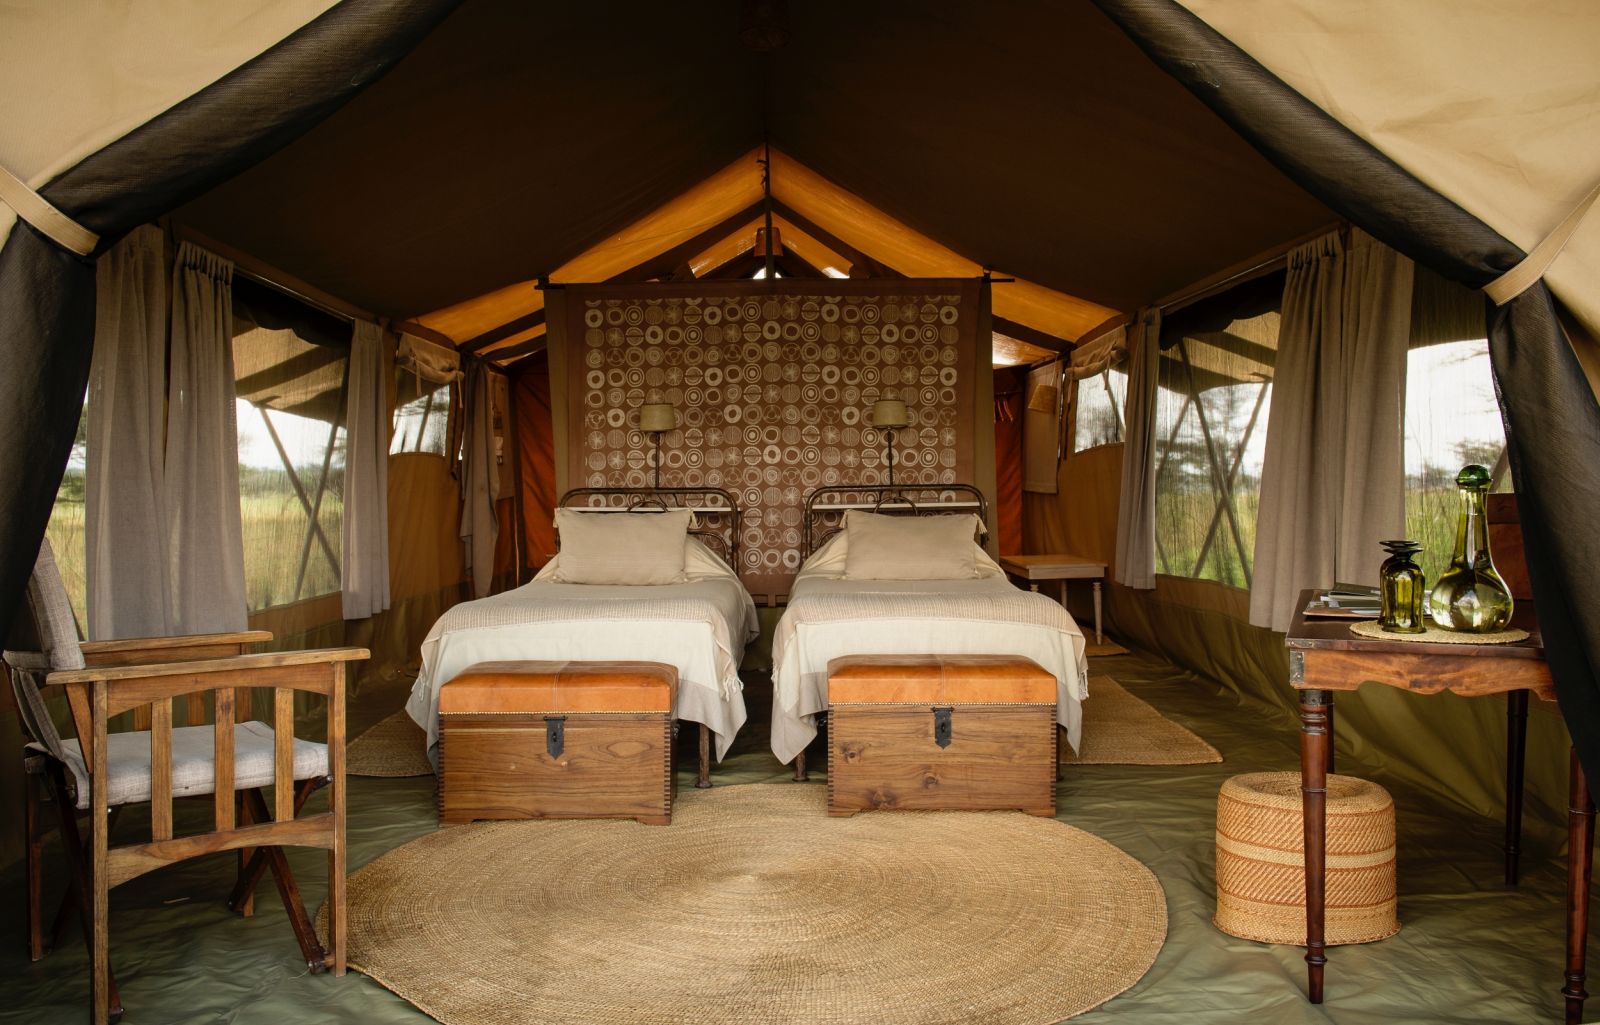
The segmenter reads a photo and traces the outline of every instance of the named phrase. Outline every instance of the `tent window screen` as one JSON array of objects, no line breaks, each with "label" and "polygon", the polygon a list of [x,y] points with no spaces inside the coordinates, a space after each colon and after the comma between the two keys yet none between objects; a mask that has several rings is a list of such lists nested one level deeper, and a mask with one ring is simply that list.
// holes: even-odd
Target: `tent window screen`
[{"label": "tent window screen", "polygon": [[80,628],[88,623],[86,603],[86,529],[85,482],[88,424],[87,396],[80,416],[74,442],[47,526],[47,536]]},{"label": "tent window screen", "polygon": [[1443,280],[1422,267],[1417,268],[1413,302],[1411,349],[1408,353],[1405,418],[1406,534],[1425,546],[1418,561],[1431,582],[1446,568],[1452,553],[1459,509],[1456,475],[1463,464],[1476,463],[1491,467],[1495,491],[1511,491],[1503,424],[1494,388],[1480,292]]},{"label": "tent window screen", "polygon": [[443,456],[447,453],[449,420],[452,402],[452,385],[419,381],[417,376],[399,369],[390,454],[421,453]]},{"label": "tent window screen", "polygon": [[306,307],[265,310],[242,301],[236,278],[234,340],[242,523],[247,601],[251,612],[339,591],[345,436],[343,420],[348,382],[348,326]]},{"label": "tent window screen", "polygon": [[1273,276],[1210,301],[1210,308],[1174,316],[1163,330],[1157,410],[1156,544],[1158,570],[1163,574],[1212,580],[1240,588],[1249,588],[1277,342],[1283,276]]},{"label": "tent window screen", "polygon": [[1124,439],[1123,411],[1125,407],[1127,385],[1126,356],[1121,356],[1115,364],[1096,374],[1077,380],[1076,387],[1073,438],[1073,453],[1104,445],[1121,443]]}]

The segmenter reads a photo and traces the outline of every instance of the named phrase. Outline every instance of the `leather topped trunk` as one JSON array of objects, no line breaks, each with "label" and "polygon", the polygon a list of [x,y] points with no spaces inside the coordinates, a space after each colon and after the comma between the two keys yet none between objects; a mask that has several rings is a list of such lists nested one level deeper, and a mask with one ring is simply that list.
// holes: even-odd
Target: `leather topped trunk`
[{"label": "leather topped trunk", "polygon": [[1027,658],[991,655],[869,655],[838,658],[829,662],[829,815],[846,816],[872,809],[973,810],[1015,809],[1041,816],[1055,815],[1056,743],[1056,681],[1054,676]]},{"label": "leather topped trunk", "polygon": [[440,823],[449,825],[483,819],[585,818],[631,818],[646,824],[670,824],[674,782],[671,764],[676,668],[652,662],[528,662],[478,663],[440,688]]}]

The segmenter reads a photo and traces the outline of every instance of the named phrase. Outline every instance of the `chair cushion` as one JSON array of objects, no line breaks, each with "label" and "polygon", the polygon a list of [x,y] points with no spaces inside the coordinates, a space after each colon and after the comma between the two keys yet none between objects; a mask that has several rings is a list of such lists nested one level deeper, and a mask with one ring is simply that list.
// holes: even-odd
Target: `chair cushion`
[{"label": "chair cushion", "polygon": [[483,662],[471,666],[440,688],[439,714],[567,712],[672,712],[677,686],[677,670],[671,665],[649,662],[615,661],[566,662],[558,661]]},{"label": "chair cushion", "polygon": [[[109,807],[149,801],[152,793],[150,733],[144,730],[108,734]],[[214,792],[214,738],[212,725],[175,727],[172,738],[172,791],[174,797],[206,795]],[[273,729],[262,721],[251,721],[235,725],[235,790],[243,790],[272,785],[275,779],[275,738]],[[293,744],[293,778],[298,781],[328,774],[328,753],[326,745],[296,738]],[[90,778],[77,739],[63,740],[65,760],[76,782],[78,809],[88,808],[91,802]]]},{"label": "chair cushion", "polygon": [[994,655],[864,655],[835,658],[829,662],[828,704],[1055,704],[1057,687],[1055,676],[1025,657]]}]

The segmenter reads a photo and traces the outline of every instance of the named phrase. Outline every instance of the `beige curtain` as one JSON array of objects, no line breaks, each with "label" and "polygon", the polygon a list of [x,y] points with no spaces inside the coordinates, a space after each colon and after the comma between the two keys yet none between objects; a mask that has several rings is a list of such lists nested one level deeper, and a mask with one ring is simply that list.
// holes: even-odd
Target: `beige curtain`
[{"label": "beige curtain", "polygon": [[1405,362],[1409,339],[1412,263],[1356,231],[1349,254],[1334,233],[1290,253],[1264,462],[1250,601],[1250,622],[1279,631],[1288,629],[1300,590],[1341,582],[1374,583],[1381,556],[1377,540],[1402,536],[1404,528],[1403,418]]},{"label": "beige curtain", "polygon": [[1161,316],[1159,308],[1143,309],[1130,329],[1128,370],[1129,376],[1124,415],[1125,433],[1114,573],[1117,581],[1132,588],[1150,589],[1155,587],[1156,546],[1155,541],[1155,431]]},{"label": "beige curtain", "polygon": [[1346,400],[1343,474],[1335,559],[1335,578],[1341,582],[1376,584],[1381,560],[1380,540],[1405,536],[1405,475],[1404,430],[1407,357],[1410,341],[1414,265],[1412,261],[1354,228],[1346,260],[1343,313]]},{"label": "beige curtain", "polygon": [[166,393],[167,292],[164,235],[159,228],[144,225],[100,257],[97,264],[96,327],[88,397],[85,487],[87,616],[89,637],[96,640],[167,635],[172,629],[165,527],[163,454]]},{"label": "beige curtain", "polygon": [[465,432],[461,475],[462,501],[459,535],[466,547],[466,555],[475,597],[486,597],[492,589],[494,558],[498,529],[495,502],[499,495],[499,474],[492,421],[491,372],[479,362],[474,362],[467,372],[465,408]]},{"label": "beige curtain", "polygon": [[344,619],[362,619],[390,608],[388,494],[387,474],[391,423],[387,400],[387,384],[392,372],[383,331],[378,325],[358,320],[354,324],[349,364],[346,421],[346,447],[342,525],[341,584]]},{"label": "beige curtain", "polygon": [[1063,362],[1058,360],[1031,370],[1027,379],[1023,419],[1023,491],[1054,495],[1058,489],[1058,469],[1061,452],[1061,430],[1063,407]]},{"label": "beige curtain", "polygon": [[185,633],[243,630],[247,622],[242,539],[232,331],[232,262],[185,242],[177,254],[172,291],[170,376],[165,471],[165,498],[169,522],[168,539],[174,632]]}]

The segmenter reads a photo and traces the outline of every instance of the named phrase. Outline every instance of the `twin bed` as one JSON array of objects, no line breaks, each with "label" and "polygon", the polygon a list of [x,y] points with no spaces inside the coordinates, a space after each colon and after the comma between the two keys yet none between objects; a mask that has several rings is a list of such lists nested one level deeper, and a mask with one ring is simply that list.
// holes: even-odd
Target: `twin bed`
[{"label": "twin bed", "polygon": [[[747,717],[738,671],[746,646],[761,633],[753,601],[729,565],[737,565],[740,511],[735,497],[719,488],[658,489],[580,489],[564,495],[556,516],[563,550],[526,586],[457,606],[441,617],[422,644],[422,667],[406,711],[427,731],[430,755],[436,751],[438,690],[467,667],[479,662],[636,660],[668,663],[679,671],[676,717],[702,725],[701,785],[708,779],[708,734],[720,761]],[[794,762],[817,732],[817,717],[826,710],[828,661],[855,654],[1001,654],[1025,656],[1050,672],[1057,680],[1057,720],[1076,749],[1086,688],[1085,638],[1068,613],[1050,598],[1015,588],[981,546],[986,516],[982,495],[968,485],[943,485],[936,488],[848,486],[815,489],[806,501],[804,559],[773,641],[771,747],[782,763]],[[682,562],[656,557],[681,536]]]}]

